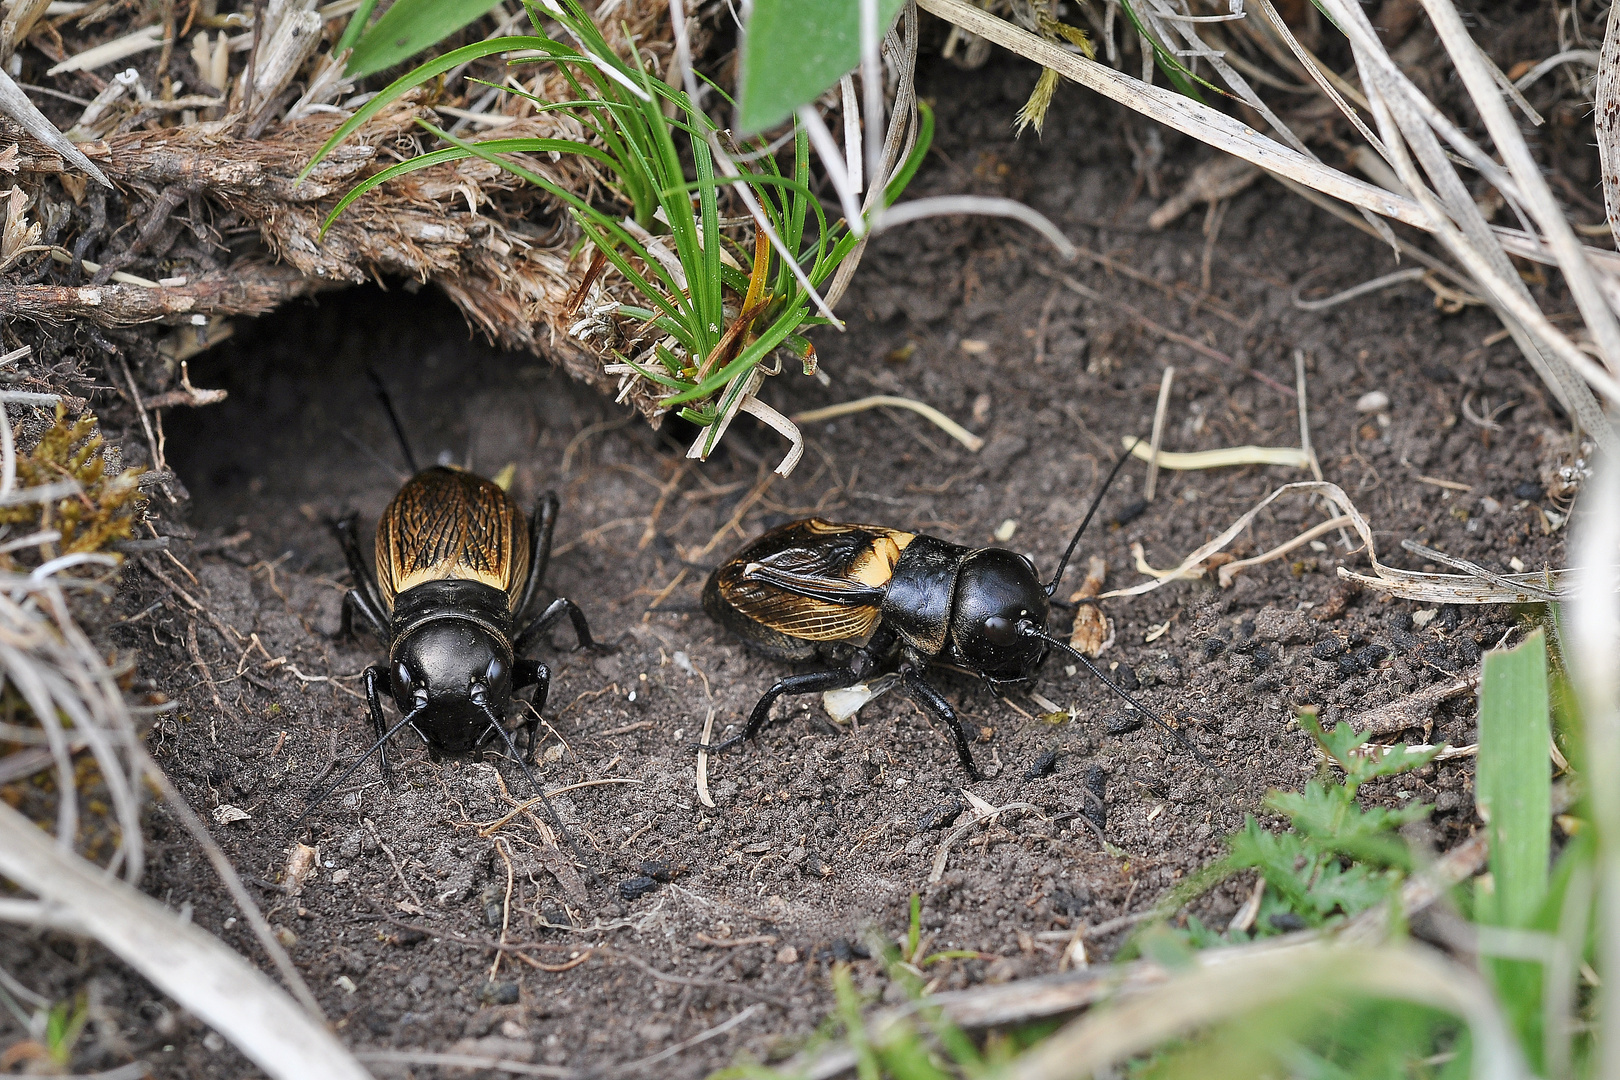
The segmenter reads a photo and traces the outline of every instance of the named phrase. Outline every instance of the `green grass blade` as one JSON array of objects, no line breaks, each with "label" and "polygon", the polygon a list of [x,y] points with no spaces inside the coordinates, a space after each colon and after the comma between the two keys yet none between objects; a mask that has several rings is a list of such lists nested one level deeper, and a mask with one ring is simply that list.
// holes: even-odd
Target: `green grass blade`
[{"label": "green grass blade", "polygon": [[343,195],[322,223],[319,236],[323,237],[338,217],[355,201],[378,186],[405,174],[445,162],[457,160],[472,156],[471,152],[456,148],[449,148],[422,155],[397,163],[362,181]]},{"label": "green grass blade", "polygon": [[353,48],[368,24],[377,4],[377,0],[361,0],[361,4],[352,14],[339,40],[332,50],[332,56],[341,55],[343,51]]},{"label": "green grass blade", "polygon": [[926,102],[919,99],[917,103],[920,117],[918,135],[911,152],[891,179],[885,190],[885,206],[893,205],[904,191],[921,165],[931,145],[934,132],[934,112]]},{"label": "green grass blade", "polygon": [[690,282],[695,299],[701,296],[698,309],[716,325],[724,324],[723,283],[716,179],[710,148],[706,141],[694,138],[692,143],[695,171],[699,188],[699,217],[701,224],[701,270],[698,281]]},{"label": "green grass blade", "polygon": [[1156,64],[1170,80],[1177,91],[1193,100],[1203,103],[1203,98],[1196,88],[1201,85],[1222,96],[1229,96],[1220,88],[1197,76],[1157,39],[1147,29],[1129,0],[1122,0],[1121,5],[1141,41],[1147,41],[1154,53]]},{"label": "green grass blade", "polygon": [[[398,163],[362,181],[343,196],[324,221],[321,228],[321,236],[327,231],[339,215],[357,199],[378,186],[402,175],[435,165],[476,155],[475,151],[458,146],[429,153]],[[490,139],[475,145],[492,154],[554,151],[577,154],[600,161],[612,168],[617,164],[607,154],[595,147],[569,140],[534,138]]]},{"label": "green grass blade", "polygon": [[[1517,648],[1486,654],[1481,681],[1476,800],[1489,823],[1491,887],[1477,891],[1475,917],[1483,924],[1525,929],[1534,925],[1548,891],[1550,846],[1550,715],[1545,638],[1539,629]],[[1496,957],[1485,961],[1502,1005],[1534,1069],[1540,1067],[1545,1038],[1544,1024],[1548,969],[1543,962]]]},{"label": "green grass blade", "polygon": [[1547,890],[1550,852],[1550,724],[1545,637],[1539,629],[1518,647],[1485,655],[1480,694],[1477,802],[1490,821],[1490,867],[1495,888],[1495,912],[1499,925],[1529,926]]},{"label": "green grass blade", "polygon": [[800,307],[785,312],[761,335],[720,371],[712,373],[701,383],[687,391],[662,400],[661,404],[667,407],[702,398],[724,386],[738,374],[758,363],[784,340],[803,321],[804,309]]},{"label": "green grass blade", "polygon": [[465,62],[512,50],[533,49],[547,52],[554,59],[581,59],[570,50],[549,38],[537,37],[509,37],[471,44],[431,60],[397,79],[368,102],[338,128],[316,153],[297,177],[301,181],[333,149],[390,104],[409,91]]},{"label": "green grass blade", "polygon": [[440,41],[481,17],[498,4],[500,0],[456,0],[452,4],[441,0],[396,0],[373,26],[361,34],[348,64],[346,74],[354,78],[362,78],[398,64]]}]

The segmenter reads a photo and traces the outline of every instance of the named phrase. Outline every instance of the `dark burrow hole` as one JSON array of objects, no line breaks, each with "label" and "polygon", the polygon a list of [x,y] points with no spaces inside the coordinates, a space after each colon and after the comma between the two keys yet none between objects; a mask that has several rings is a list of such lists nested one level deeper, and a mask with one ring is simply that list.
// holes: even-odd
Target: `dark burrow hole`
[{"label": "dark burrow hole", "polygon": [[392,397],[420,466],[447,461],[490,477],[515,464],[514,490],[523,501],[561,481],[556,472],[571,440],[590,424],[622,424],[654,454],[666,440],[620,406],[531,353],[501,350],[470,330],[461,312],[438,290],[393,282],[385,289],[371,285],[323,295],[260,318],[237,320],[235,336],[190,362],[195,385],[225,389],[230,396],[216,407],[172,411],[166,418],[167,459],[191,494],[188,521],[202,533],[252,532],[251,549],[270,559],[287,553],[290,570],[336,571],[342,561],[324,520],[346,510],[359,510],[365,535],[408,472],[404,456],[367,373],[368,364],[381,377]]}]

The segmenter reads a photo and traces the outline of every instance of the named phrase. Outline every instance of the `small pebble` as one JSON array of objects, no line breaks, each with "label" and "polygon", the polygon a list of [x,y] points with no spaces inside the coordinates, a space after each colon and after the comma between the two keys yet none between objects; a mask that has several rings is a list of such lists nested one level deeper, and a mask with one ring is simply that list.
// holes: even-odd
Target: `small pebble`
[{"label": "small pebble", "polygon": [[520,991],[518,985],[514,982],[486,982],[479,993],[480,1001],[489,1005],[505,1005],[516,1004],[520,998]]},{"label": "small pebble", "polygon": [[1085,784],[1088,796],[1083,814],[1101,831],[1106,830],[1106,788],[1109,775],[1106,770],[1098,766],[1093,766],[1087,769]]},{"label": "small pebble", "polygon": [[1118,512],[1113,519],[1113,523],[1117,526],[1125,526],[1143,514],[1148,507],[1146,501],[1138,499],[1129,504]]},{"label": "small pebble", "polygon": [[916,831],[920,833],[944,828],[949,826],[967,809],[967,805],[958,799],[936,807],[917,822]]},{"label": "small pebble", "polygon": [[1311,654],[1315,659],[1331,661],[1343,653],[1345,648],[1344,644],[1336,637],[1326,637],[1319,641],[1312,647]]},{"label": "small pebble", "polygon": [[1370,670],[1389,655],[1389,650],[1384,646],[1377,644],[1370,644],[1354,653],[1358,666],[1363,670]]},{"label": "small pebble", "polygon": [[1104,730],[1108,735],[1119,736],[1133,732],[1141,728],[1146,721],[1138,714],[1132,712],[1111,715],[1104,720]]},{"label": "small pebble", "polygon": [[1076,885],[1073,890],[1059,889],[1053,891],[1050,902],[1053,912],[1058,915],[1073,917],[1084,915],[1090,905],[1091,899],[1089,891],[1084,885]]},{"label": "small pebble", "polygon": [[776,962],[780,964],[787,965],[793,964],[798,962],[799,956],[797,949],[791,946],[785,946],[778,951],[775,957]]},{"label": "small pebble", "polygon": [[834,940],[825,951],[833,962],[849,963],[856,959],[870,959],[870,952],[865,947],[843,938]]},{"label": "small pebble", "polygon": [[1375,390],[1364,394],[1357,399],[1356,406],[1357,411],[1364,414],[1382,412],[1390,407],[1390,398],[1385,392]]},{"label": "small pebble", "polygon": [[1526,481],[1518,484],[1514,490],[1514,496],[1518,499],[1533,502],[1539,502],[1544,496],[1543,486],[1533,481]]},{"label": "small pebble", "polygon": [[1054,770],[1059,754],[1058,749],[1049,749],[1039,756],[1023,774],[1024,781],[1031,781],[1051,775]]},{"label": "small pebble", "polygon": [[644,875],[639,875],[619,882],[619,891],[622,898],[627,901],[635,901],[657,889],[659,884],[654,878]]}]

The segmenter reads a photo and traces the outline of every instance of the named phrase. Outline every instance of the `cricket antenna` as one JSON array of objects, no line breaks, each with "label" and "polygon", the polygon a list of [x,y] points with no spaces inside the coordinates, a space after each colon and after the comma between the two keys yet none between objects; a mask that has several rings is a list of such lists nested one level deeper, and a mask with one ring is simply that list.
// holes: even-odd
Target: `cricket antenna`
[{"label": "cricket antenna", "polygon": [[368,362],[365,368],[366,373],[373,386],[377,396],[386,412],[412,475],[418,473],[420,469],[387,389],[377,373]]},{"label": "cricket antenna", "polygon": [[1054,595],[1082,535],[1100,506],[1102,499],[1125,463],[1130,457],[1141,440],[1137,437],[1116,462],[1095,496],[1085,516],[1072,538],[1051,581],[1045,587],[1045,592],[1048,597]]},{"label": "cricket antenna", "polygon": [[1184,734],[1115,683],[1084,654],[1058,639],[1052,637],[1028,621],[1019,623],[1018,632],[1025,636],[1037,637],[1075,659],[1107,687],[1155,725],[1174,739],[1206,768],[1215,769],[1214,765]]},{"label": "cricket antenna", "polygon": [[574,855],[585,868],[589,877],[596,877],[590,863],[578,846],[570,829],[562,822],[550,800],[519,752],[510,735],[500,723],[492,707],[487,701],[477,702],[489,720],[491,729],[501,737],[512,758],[518,765],[542,806],[550,823],[563,838]]},{"label": "cricket antenna", "polygon": [[390,738],[416,719],[422,711],[423,706],[419,706],[404,717],[384,734],[335,781],[322,790],[320,794],[308,800],[305,810],[291,825],[295,829],[308,817],[310,813],[343,784],[375,753],[381,749]]}]

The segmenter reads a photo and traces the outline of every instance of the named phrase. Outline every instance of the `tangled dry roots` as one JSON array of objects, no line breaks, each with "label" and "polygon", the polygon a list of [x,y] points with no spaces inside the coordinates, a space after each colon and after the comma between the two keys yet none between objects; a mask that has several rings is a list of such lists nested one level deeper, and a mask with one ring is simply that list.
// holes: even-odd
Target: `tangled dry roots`
[{"label": "tangled dry roots", "polygon": [[[139,196],[130,203],[156,207],[202,198],[216,211],[257,226],[263,249],[242,255],[222,270],[189,275],[185,284],[155,289],[126,283],[82,286],[0,284],[0,310],[45,323],[82,319],[112,325],[267,312],[290,298],[395,275],[438,286],[461,308],[471,324],[502,347],[541,353],[579,379],[608,391],[617,385],[601,368],[613,358],[568,336],[570,294],[583,267],[570,265],[580,233],[559,202],[479,157],[441,164],[394,179],[351,205],[323,237],[319,228],[338,199],[357,182],[421,151],[419,119],[436,120],[428,97],[418,92],[395,102],[331,154],[302,182],[297,175],[344,117],[323,113],[279,125],[262,138],[245,139],[231,120],[129,132],[80,147],[119,187]],[[0,148],[15,141],[22,150],[10,160],[25,191],[54,175],[71,181],[71,167],[19,129],[0,119]],[[602,206],[613,198],[588,162],[575,156],[529,157],[521,163],[560,186]],[[633,18],[608,32],[617,45],[630,32],[645,63],[658,70],[671,50],[667,20],[653,4],[632,4]],[[499,137],[586,138],[579,121],[561,112],[530,113],[499,127]],[[561,74],[549,67],[513,70],[540,96],[558,101],[571,95]],[[642,388],[626,398],[649,418],[656,412],[652,396]]]}]

